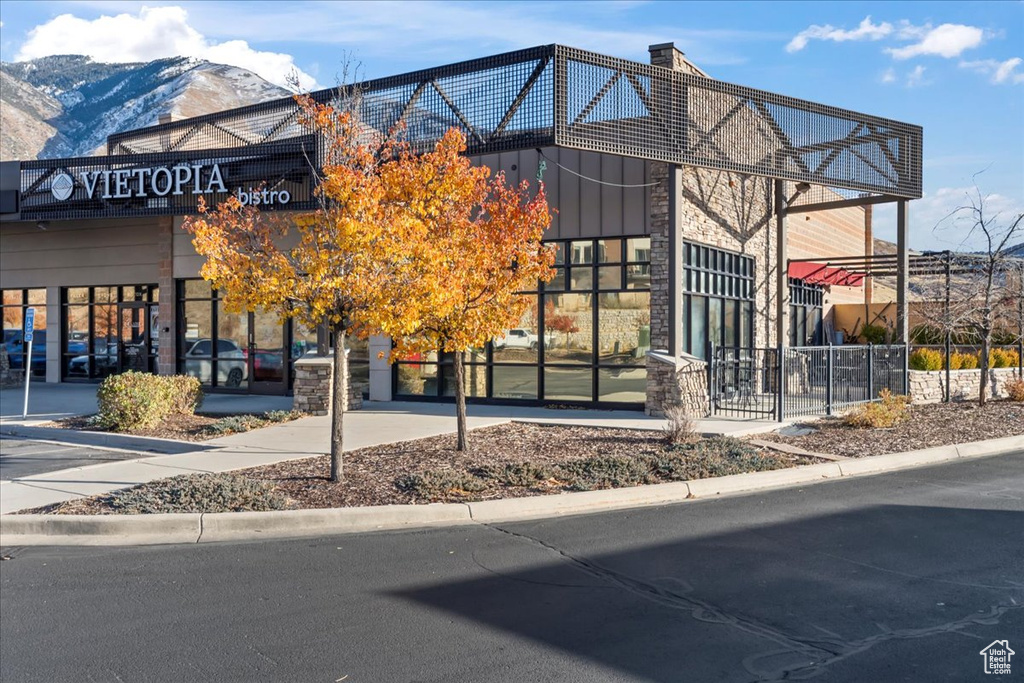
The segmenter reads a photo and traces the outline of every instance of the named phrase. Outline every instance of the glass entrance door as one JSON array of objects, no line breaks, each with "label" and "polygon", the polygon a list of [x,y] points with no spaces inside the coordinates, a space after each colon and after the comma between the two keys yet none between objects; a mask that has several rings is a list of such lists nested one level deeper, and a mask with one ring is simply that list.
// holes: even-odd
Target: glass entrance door
[{"label": "glass entrance door", "polygon": [[143,372],[151,372],[150,363],[149,332],[147,304],[143,302],[120,303],[118,307],[119,319],[118,372],[132,371]]},{"label": "glass entrance door", "polygon": [[281,324],[277,314],[258,312],[251,314],[249,328],[249,367],[250,389],[251,393],[268,394],[286,394],[288,385],[288,368],[285,351],[287,347],[287,326]]}]

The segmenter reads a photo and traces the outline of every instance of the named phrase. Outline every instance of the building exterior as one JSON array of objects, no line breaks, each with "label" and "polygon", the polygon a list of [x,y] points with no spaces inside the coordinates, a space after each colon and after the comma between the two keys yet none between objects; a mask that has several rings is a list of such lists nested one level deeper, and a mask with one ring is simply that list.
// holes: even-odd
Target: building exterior
[{"label": "building exterior", "polygon": [[[818,285],[814,279],[792,279],[788,259],[871,253],[870,204],[898,200],[905,235],[906,200],[920,196],[921,130],[913,126],[713,81],[670,44],[651,47],[650,66],[560,46],[540,47],[362,84],[364,122],[384,132],[400,121],[413,144],[427,145],[453,124],[466,131],[472,157],[514,181],[543,179],[555,216],[546,239],[558,245],[557,275],[552,282],[526,294],[533,301],[519,326],[467,358],[467,395],[476,400],[608,405],[659,411],[684,397],[685,367],[699,371],[711,345],[740,348],[821,343],[832,302],[865,302],[865,286]],[[210,390],[288,393],[293,389],[295,361],[324,346],[324,335],[280,322],[271,313],[228,314],[198,273],[201,263],[181,225],[200,197],[212,202],[233,193],[282,211],[312,208],[314,181],[307,159],[316,157],[318,141],[297,123],[293,101],[282,100],[114,135],[108,140],[108,156],[4,163],[1,171],[0,286],[3,290],[5,345],[15,367],[24,366],[18,335],[26,306],[35,306],[42,350],[29,364],[47,382],[91,381],[126,369],[197,375]],[[351,379],[371,400],[442,399],[453,394],[450,359],[431,354],[403,359],[391,367],[377,357],[390,340],[372,337],[350,348]]]}]

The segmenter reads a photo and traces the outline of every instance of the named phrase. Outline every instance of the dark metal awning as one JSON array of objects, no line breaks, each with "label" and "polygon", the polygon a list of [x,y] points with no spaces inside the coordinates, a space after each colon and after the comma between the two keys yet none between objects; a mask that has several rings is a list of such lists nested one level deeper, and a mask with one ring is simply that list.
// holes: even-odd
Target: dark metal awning
[{"label": "dark metal awning", "polygon": [[[919,126],[560,45],[546,45],[361,83],[357,86],[316,92],[312,97],[322,102],[359,93],[362,121],[385,135],[398,128],[413,145],[429,145],[453,125],[467,135],[469,155],[556,146],[700,167],[882,195],[881,201],[921,197],[922,130]],[[113,135],[108,140],[108,153],[122,155],[254,145],[304,135],[293,98],[284,99]]]}]

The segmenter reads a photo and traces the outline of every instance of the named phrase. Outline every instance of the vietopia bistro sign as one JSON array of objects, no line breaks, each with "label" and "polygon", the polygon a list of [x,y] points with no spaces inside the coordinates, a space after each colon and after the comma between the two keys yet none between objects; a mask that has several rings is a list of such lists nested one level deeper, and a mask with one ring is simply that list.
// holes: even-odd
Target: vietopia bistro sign
[{"label": "vietopia bistro sign", "polygon": [[[219,164],[206,165],[201,164],[179,164],[174,166],[140,167],[130,169],[83,171],[79,176],[86,198],[119,199],[176,196],[181,196],[187,193],[194,195],[224,194],[228,192]],[[244,205],[289,204],[292,194],[287,190],[276,190],[258,189],[251,186],[247,189],[237,187],[232,194]],[[74,179],[67,172],[59,172],[51,182],[51,192],[55,200],[64,201],[71,197],[75,189]]]},{"label": "vietopia bistro sign", "polygon": [[245,147],[237,150],[223,150],[178,154],[164,153],[21,162],[20,212],[24,220],[129,216],[134,215],[184,215],[196,212],[201,197],[211,206],[233,196],[242,204],[273,209],[311,209],[313,176],[310,172],[308,159],[300,146],[275,144]]}]

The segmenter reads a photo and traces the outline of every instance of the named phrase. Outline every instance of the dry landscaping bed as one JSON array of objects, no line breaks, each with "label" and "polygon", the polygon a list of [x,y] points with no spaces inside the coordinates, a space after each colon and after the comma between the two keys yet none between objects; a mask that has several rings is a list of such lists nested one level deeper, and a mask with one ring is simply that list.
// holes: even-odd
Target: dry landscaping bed
[{"label": "dry landscaping bed", "polygon": [[761,435],[757,439],[785,443],[809,451],[849,457],[860,457],[910,451],[932,447],[1019,435],[1024,436],[1024,403],[1003,400],[989,402],[983,407],[973,402],[956,402],[944,404],[913,405],[909,407],[909,418],[903,423],[890,428],[865,429],[848,426],[838,416],[808,423],[811,433],[800,436],[784,436],[777,433]]},{"label": "dry landscaping bed", "polygon": [[[455,452],[455,435],[446,435],[356,450],[345,454],[345,482],[333,484],[328,481],[329,457],[321,456],[247,469],[220,475],[190,475],[146,484],[109,495],[74,501],[33,511],[63,514],[94,514],[312,508],[469,501],[528,496],[646,484],[790,467],[818,460],[758,448],[739,440],[727,438],[703,439],[691,444],[669,446],[661,432],[510,423],[471,431],[469,451]],[[240,502],[213,507],[196,501],[212,497],[221,502],[231,499]]]},{"label": "dry landscaping bed", "polygon": [[[166,416],[159,425],[149,428],[135,429],[128,433],[134,436],[152,437],[197,442],[243,432],[304,417],[303,413],[296,411],[272,411],[259,415],[246,414],[234,415],[174,414]],[[41,425],[45,427],[101,432],[112,431],[96,425],[94,421],[95,416],[65,418]]]}]

